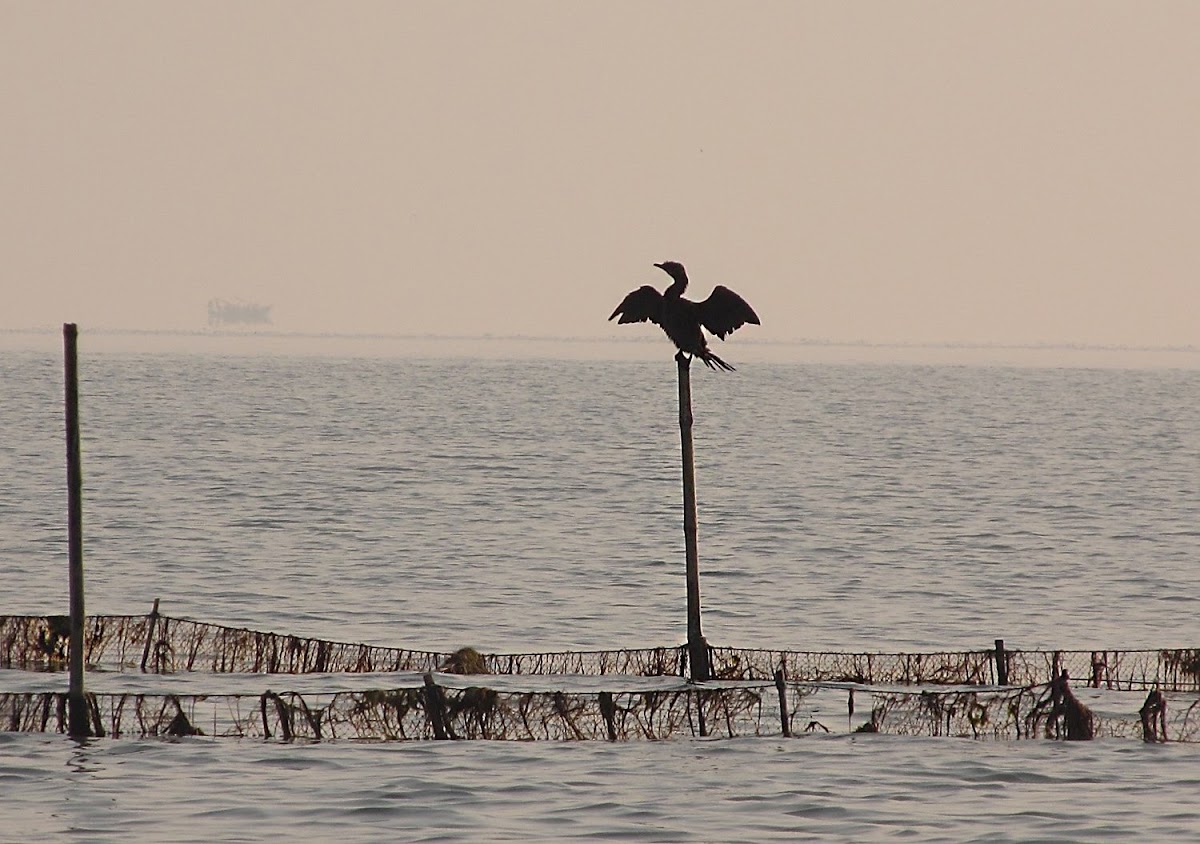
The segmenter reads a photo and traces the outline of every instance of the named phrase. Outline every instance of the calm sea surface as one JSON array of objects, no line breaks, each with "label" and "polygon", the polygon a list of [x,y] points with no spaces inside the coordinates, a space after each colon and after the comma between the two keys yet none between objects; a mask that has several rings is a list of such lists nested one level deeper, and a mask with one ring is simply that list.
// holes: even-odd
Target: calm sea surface
[{"label": "calm sea surface", "polygon": [[[676,382],[672,361],[333,356],[89,352],[83,335],[81,373],[88,612],[145,614],[158,597],[165,613],[229,625],[410,648],[527,651],[679,644],[685,636]],[[1200,369],[841,364],[757,361],[728,347],[738,373],[693,372],[705,633],[713,645],[830,650],[969,649],[1004,638],[1011,648],[1200,647]],[[225,739],[72,741],[61,736],[0,733],[0,840],[193,841],[572,840],[1129,841],[1200,839],[1200,746],[1147,746],[1117,739],[1078,745],[842,736],[630,743],[278,743]],[[61,351],[0,350],[0,613],[64,613],[67,607]],[[45,675],[45,688],[65,687],[65,676]]]}]

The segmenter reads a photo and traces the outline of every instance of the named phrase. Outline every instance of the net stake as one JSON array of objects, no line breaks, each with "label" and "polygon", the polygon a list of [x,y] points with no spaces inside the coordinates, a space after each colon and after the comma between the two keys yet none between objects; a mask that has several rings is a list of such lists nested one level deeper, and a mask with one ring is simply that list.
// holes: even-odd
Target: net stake
[{"label": "net stake", "polygon": [[445,699],[441,688],[436,685],[431,672],[426,672],[423,676],[425,702],[427,714],[436,740],[447,740],[454,737],[446,722]]},{"label": "net stake", "polygon": [[997,685],[1005,686],[1009,684],[1008,660],[1003,639],[999,638],[994,641],[995,649],[995,662]]},{"label": "net stake", "polygon": [[77,325],[68,323],[63,326],[64,348],[66,453],[68,497],[69,614],[70,629],[69,644],[68,731],[72,737],[86,737],[91,735],[89,712],[84,685],[84,632],[85,614],[82,535],[82,483],[80,433],[78,406]]},{"label": "net stake", "polygon": [[691,357],[681,352],[676,355],[679,377],[679,415],[682,455],[682,478],[684,502],[684,526],[686,557],[687,619],[690,681],[696,682],[710,680],[711,670],[708,645],[702,634],[698,554],[698,522],[695,485],[694,454],[692,431],[693,420],[690,384],[690,369]]},{"label": "net stake", "polygon": [[790,718],[788,710],[785,679],[783,669],[778,669],[775,673],[774,678],[779,700],[780,713],[782,732],[784,737],[791,737]]},{"label": "net stake", "polygon": [[148,617],[147,626],[147,633],[140,665],[141,672],[145,673],[154,636],[159,613],[160,599],[156,598],[154,602],[152,610]]}]

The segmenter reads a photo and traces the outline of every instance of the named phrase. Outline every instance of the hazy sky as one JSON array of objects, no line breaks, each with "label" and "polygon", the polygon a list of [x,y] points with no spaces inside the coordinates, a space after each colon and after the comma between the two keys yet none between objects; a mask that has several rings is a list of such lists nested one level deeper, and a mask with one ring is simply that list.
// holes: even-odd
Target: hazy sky
[{"label": "hazy sky", "polygon": [[764,318],[759,339],[1200,345],[1200,2],[516,2],[0,2],[0,7],[0,292],[0,328],[44,326],[203,328],[212,297],[271,303],[278,331],[597,336],[619,330],[604,320],[630,288],[669,280],[650,264],[672,258],[687,264],[699,298],[718,282],[740,291]]}]

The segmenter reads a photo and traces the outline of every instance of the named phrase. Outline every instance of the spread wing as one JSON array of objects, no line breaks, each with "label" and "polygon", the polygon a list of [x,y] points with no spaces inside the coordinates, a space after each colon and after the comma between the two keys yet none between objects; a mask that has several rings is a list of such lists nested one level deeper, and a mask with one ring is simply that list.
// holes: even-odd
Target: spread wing
[{"label": "spread wing", "polygon": [[761,324],[759,318],[749,304],[737,294],[722,285],[718,285],[705,301],[697,303],[702,325],[711,333],[723,340],[736,329],[748,323],[757,325]]},{"label": "spread wing", "polygon": [[619,323],[642,322],[647,320],[659,324],[662,302],[662,295],[653,287],[645,285],[629,293],[608,319],[611,320],[620,314]]}]

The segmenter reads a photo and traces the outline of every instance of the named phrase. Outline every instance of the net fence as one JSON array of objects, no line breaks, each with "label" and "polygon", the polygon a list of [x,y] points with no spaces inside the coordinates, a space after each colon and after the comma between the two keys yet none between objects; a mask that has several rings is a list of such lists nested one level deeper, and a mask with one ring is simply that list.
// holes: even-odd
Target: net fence
[{"label": "net fence", "polygon": [[873,694],[870,718],[858,731],[908,736],[987,738],[1006,740],[1034,739],[1089,740],[1096,738],[1138,739],[1145,742],[1200,742],[1200,699],[1192,694],[1149,691],[1140,707],[1134,708],[1140,697],[1111,690],[1090,690],[1089,697],[1072,691],[1065,673],[1050,683],[992,692],[965,689],[947,690],[893,691]]},{"label": "net fence", "polygon": [[[1002,740],[1118,738],[1196,743],[1200,738],[1200,700],[1152,692],[1139,709],[1135,699],[1093,701],[1090,708],[1079,703],[1064,683],[993,690],[879,690],[790,683],[612,692],[512,692],[483,687],[447,688],[427,680],[424,685],[396,689],[345,691],[329,694],[266,691],[261,694],[184,695],[131,693],[88,694],[93,735],[127,737],[204,735],[285,740],[373,739],[378,740],[427,740],[446,739],[608,741],[655,740],[697,736],[732,737],[844,732]],[[59,692],[0,693],[0,729],[39,732],[67,731],[67,695]]]},{"label": "net fence", "polygon": [[713,648],[713,665],[716,676],[751,680],[768,678],[781,668],[789,678],[800,680],[855,682],[870,685],[942,684],[947,685],[1034,685],[1049,682],[1066,670],[1075,683],[1097,688],[1128,691],[1158,689],[1166,691],[1200,692],[1200,649],[1084,650],[1034,650],[992,649],[955,652],[892,653],[807,652],[803,651]]},{"label": "net fence", "polygon": [[[1001,685],[1028,686],[1051,682],[1065,670],[1078,686],[1131,691],[1200,692],[1200,648],[1123,650],[1023,650],[996,648],[957,652],[889,653],[818,652],[716,647],[710,649],[710,662],[716,679],[755,681],[770,680],[778,670],[790,681],[856,683],[866,685]],[[85,662],[94,667],[164,673],[180,671],[283,674],[436,671],[452,662],[455,654],[342,642],[231,627],[153,613],[143,616],[121,615],[88,616],[85,627]],[[682,676],[686,671],[686,647],[669,647],[481,655],[487,674]],[[0,667],[45,668],[65,665],[69,630],[66,616],[0,616]]]},{"label": "net fence", "polygon": [[[152,614],[144,616],[116,615],[88,616],[85,625],[85,660],[88,665],[123,670],[132,668],[158,673],[193,671],[220,673],[363,673],[436,670],[451,661],[454,654],[334,641],[252,630]],[[659,676],[680,674],[680,647],[484,655],[488,674],[621,674]],[[69,628],[66,616],[0,616],[0,666],[38,668],[66,664]]]},{"label": "net fence", "polygon": [[[758,689],[689,689],[622,692],[506,692],[484,687],[449,688],[427,683],[421,687],[314,694],[264,692],[259,695],[88,694],[93,735],[124,736],[210,735],[283,739],[357,739],[624,740],[656,740],[689,735],[732,736],[759,735],[765,728],[764,694]],[[0,693],[0,724],[7,730],[66,732],[67,718],[65,693]],[[790,692],[797,703],[806,692],[798,689]]]},{"label": "net fence", "polygon": [[[420,651],[265,632],[170,617],[156,611],[144,616],[99,615],[86,618],[85,661],[93,669],[147,674],[275,675],[395,673],[400,684],[424,678],[420,686],[370,690],[200,694],[101,692],[87,696],[96,735],[207,735],[294,739],[361,738],[380,739],[615,740],[782,734],[843,731],[1001,739],[1110,737],[1192,742],[1200,740],[1200,650],[1007,650],[998,640],[995,648],[961,652],[863,653],[711,648],[712,683],[686,684],[686,647],[496,654]],[[0,667],[55,672],[64,669],[68,657],[69,621],[60,616],[0,616]],[[0,730],[66,731],[66,695],[60,691],[0,692]],[[434,672],[496,676],[486,684],[464,688],[434,682]],[[605,692],[601,684],[634,682],[638,678],[657,678],[658,688]],[[512,690],[517,682],[565,690]],[[1071,689],[1068,679],[1091,696],[1085,706]]]}]

